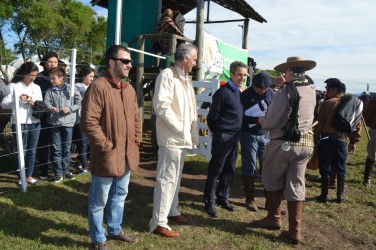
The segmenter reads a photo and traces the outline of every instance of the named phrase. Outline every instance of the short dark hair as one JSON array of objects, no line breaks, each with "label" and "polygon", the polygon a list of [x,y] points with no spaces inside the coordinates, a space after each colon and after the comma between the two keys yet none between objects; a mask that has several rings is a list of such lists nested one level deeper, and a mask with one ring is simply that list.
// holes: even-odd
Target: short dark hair
[{"label": "short dark hair", "polygon": [[235,73],[238,67],[239,68],[247,68],[247,67],[243,62],[237,61],[235,61],[231,63],[230,67],[230,71],[232,74],[236,74]]},{"label": "short dark hair", "polygon": [[85,77],[89,74],[93,72],[95,76],[96,72],[96,70],[90,67],[83,67],[80,71],[77,77],[78,82],[79,81],[82,81],[84,77]]},{"label": "short dark hair", "polygon": [[340,92],[342,93],[346,93],[346,85],[339,80],[340,79],[334,78],[330,78],[326,80],[325,81],[327,90],[328,89],[336,89]]},{"label": "short dark hair", "polygon": [[192,56],[192,51],[196,50],[194,51],[198,52],[196,51],[198,50],[196,46],[192,44],[183,44],[177,47],[174,57],[175,61],[181,61],[185,58],[183,57],[189,55]]},{"label": "short dark hair", "polygon": [[109,65],[109,60],[114,58],[118,58],[118,52],[121,50],[125,51],[129,53],[131,52],[125,47],[121,45],[112,45],[112,46],[108,48],[105,54],[105,64],[108,69]]},{"label": "short dark hair", "polygon": [[64,69],[60,67],[55,67],[57,68],[53,68],[49,71],[49,75],[57,75],[59,77],[64,77],[65,79],[66,73],[65,69]]}]

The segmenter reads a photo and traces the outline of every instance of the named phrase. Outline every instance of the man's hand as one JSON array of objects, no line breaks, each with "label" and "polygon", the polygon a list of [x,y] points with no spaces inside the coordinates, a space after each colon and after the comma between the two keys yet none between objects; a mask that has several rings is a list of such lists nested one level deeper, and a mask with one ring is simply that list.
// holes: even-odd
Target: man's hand
[{"label": "man's hand", "polygon": [[348,146],[348,152],[352,154],[353,153],[354,153],[356,148],[355,144],[351,144],[351,142]]}]

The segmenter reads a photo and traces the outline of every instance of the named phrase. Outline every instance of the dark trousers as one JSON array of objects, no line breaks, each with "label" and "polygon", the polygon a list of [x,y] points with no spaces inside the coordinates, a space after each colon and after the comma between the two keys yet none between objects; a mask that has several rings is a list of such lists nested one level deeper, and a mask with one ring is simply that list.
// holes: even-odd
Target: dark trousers
[{"label": "dark trousers", "polygon": [[46,122],[45,118],[41,118],[41,128],[38,143],[37,155],[38,155],[40,174],[42,176],[48,176],[48,168],[51,161],[50,160],[51,133],[51,125],[50,125]]},{"label": "dark trousers", "polygon": [[233,176],[235,172],[238,148],[239,133],[230,133],[218,131],[213,133],[212,146],[212,157],[209,163],[208,172],[204,193],[204,200],[206,204],[214,204],[216,199],[218,202],[225,201],[228,199]]},{"label": "dark trousers", "polygon": [[78,154],[76,160],[75,166],[76,170],[79,166],[82,166],[83,170],[88,168],[88,151],[89,141],[87,136],[80,128],[78,123],[76,123],[73,128],[72,144],[73,143],[76,145]]},{"label": "dark trousers", "polygon": [[346,176],[346,169],[347,149],[347,145],[346,141],[336,139],[329,137],[325,139],[321,139],[319,143],[318,152],[320,173],[323,177],[331,175],[332,169],[336,172],[338,176]]}]

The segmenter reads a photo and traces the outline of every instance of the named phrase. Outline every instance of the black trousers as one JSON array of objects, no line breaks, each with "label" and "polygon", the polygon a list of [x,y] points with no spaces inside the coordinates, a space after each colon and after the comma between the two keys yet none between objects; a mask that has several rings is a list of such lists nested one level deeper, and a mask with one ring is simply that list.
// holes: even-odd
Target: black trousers
[{"label": "black trousers", "polygon": [[206,204],[214,204],[216,200],[220,202],[225,201],[229,198],[230,189],[233,177],[235,172],[238,150],[239,132],[229,132],[217,131],[213,133],[212,146],[212,157],[209,163],[208,172],[204,193],[204,200]]}]

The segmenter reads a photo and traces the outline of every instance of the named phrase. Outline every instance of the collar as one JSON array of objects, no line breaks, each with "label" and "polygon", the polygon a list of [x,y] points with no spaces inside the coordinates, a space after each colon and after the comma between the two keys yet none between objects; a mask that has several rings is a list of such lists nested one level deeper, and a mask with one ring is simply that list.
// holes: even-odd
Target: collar
[{"label": "collar", "polygon": [[187,74],[181,69],[177,66],[176,65],[174,66],[179,75],[185,78],[187,78],[187,75],[189,74]]},{"label": "collar", "polygon": [[118,83],[115,82],[112,76],[108,70],[106,70],[104,74],[104,76],[110,84],[114,87],[119,89],[124,88],[125,88],[126,85],[124,81],[122,81],[122,80]]},{"label": "collar", "polygon": [[58,86],[53,86],[51,90],[54,91],[63,91],[67,90],[69,85],[66,83],[65,82],[62,88],[56,87]]},{"label": "collar", "polygon": [[227,83],[228,83],[231,88],[237,92],[240,92],[240,89],[233,83],[231,79],[229,79]]}]

